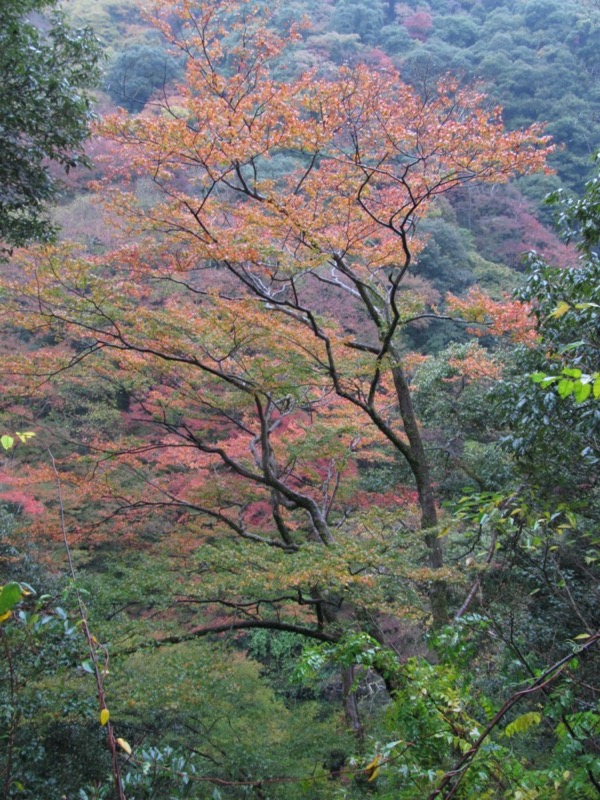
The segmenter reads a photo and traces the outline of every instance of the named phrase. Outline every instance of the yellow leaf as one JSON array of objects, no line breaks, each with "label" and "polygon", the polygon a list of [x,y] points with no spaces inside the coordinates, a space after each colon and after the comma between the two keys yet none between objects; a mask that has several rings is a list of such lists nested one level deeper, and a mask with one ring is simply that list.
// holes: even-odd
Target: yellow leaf
[{"label": "yellow leaf", "polygon": [[376,755],[370,763],[365,766],[364,770],[368,777],[368,782],[374,781],[377,777],[379,773],[379,766],[381,758],[380,755]]},{"label": "yellow leaf", "polygon": [[540,712],[528,712],[518,717],[506,726],[504,731],[504,735],[509,738],[517,734],[521,734],[527,732],[531,726],[538,725],[540,724],[542,718]]},{"label": "yellow leaf", "polygon": [[372,772],[368,778],[368,782],[370,782],[374,781],[378,777],[379,771],[379,767],[376,767]]},{"label": "yellow leaf", "polygon": [[16,435],[20,440],[21,442],[25,443],[28,439],[33,437],[36,435],[35,432],[28,431],[26,432],[18,432],[17,430]]},{"label": "yellow leaf", "polygon": [[557,319],[561,317],[565,314],[570,310],[570,306],[566,301],[561,301],[552,312],[549,316]]},{"label": "yellow leaf", "polygon": [[0,622],[2,622],[10,617],[12,612],[9,610],[4,613],[0,615]]},{"label": "yellow leaf", "polygon": [[574,637],[574,640],[582,640],[589,639],[591,634],[583,633]]},{"label": "yellow leaf", "polygon": [[108,709],[104,707],[101,711],[100,716],[100,722],[102,726],[105,726],[108,722],[110,717],[110,713]]},{"label": "yellow leaf", "polygon": [[132,749],[128,742],[122,738],[117,738],[116,741],[117,743],[121,748],[123,750],[129,755],[133,754],[132,753]]}]

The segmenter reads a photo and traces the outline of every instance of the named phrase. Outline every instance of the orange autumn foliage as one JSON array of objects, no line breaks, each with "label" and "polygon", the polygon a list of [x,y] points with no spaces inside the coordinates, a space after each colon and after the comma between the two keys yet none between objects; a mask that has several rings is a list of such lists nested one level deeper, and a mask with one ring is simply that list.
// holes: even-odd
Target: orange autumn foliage
[{"label": "orange autumn foliage", "polygon": [[487,351],[475,344],[470,346],[462,357],[452,357],[448,359],[448,365],[457,372],[456,376],[444,379],[449,382],[462,381],[497,381],[501,376],[502,372],[501,365]]},{"label": "orange autumn foliage", "polygon": [[[376,494],[379,516],[419,503],[424,544],[432,569],[442,568],[434,487],[407,376],[419,359],[402,355],[401,331],[420,317],[428,302],[421,291],[406,288],[405,276],[419,247],[418,224],[438,195],[474,181],[497,182],[543,167],[551,146],[538,125],[523,131],[504,132],[499,108],[491,108],[482,94],[445,77],[425,95],[405,84],[392,65],[346,67],[323,76],[317,69],[286,77],[285,55],[299,34],[283,37],[269,30],[268,14],[242,1],[171,2],[156,2],[151,16],[173,47],[186,54],[186,80],[135,118],[121,112],[102,121],[96,130],[117,154],[99,190],[122,229],[123,246],[93,257],[73,249],[43,249],[26,259],[10,287],[17,324],[32,331],[57,335],[52,370],[82,369],[82,381],[103,380],[125,386],[132,401],[124,429],[86,444],[100,454],[91,484],[74,475],[73,486],[82,502],[87,497],[131,539],[159,515],[168,516],[171,545],[188,556],[217,533],[241,544],[263,546],[273,585],[371,586],[378,567],[368,554],[377,538],[364,520],[368,503],[357,486],[362,461],[405,459],[414,485]],[[521,324],[520,315],[496,314],[496,333]],[[278,560],[284,554],[307,562],[293,573]],[[244,573],[244,591],[254,590],[263,577]],[[355,573],[351,564],[365,559],[369,568]],[[494,310],[480,297],[483,319]],[[469,370],[483,369],[481,358]]]},{"label": "orange autumn foliage", "polygon": [[493,300],[485,291],[478,287],[473,287],[464,298],[459,298],[451,294],[447,295],[447,305],[450,311],[460,315],[464,320],[473,322],[480,326],[467,329],[476,336],[492,335],[500,337],[508,337],[511,342],[533,346],[537,340],[538,336],[532,310],[531,305],[514,299],[506,294],[502,301]]}]

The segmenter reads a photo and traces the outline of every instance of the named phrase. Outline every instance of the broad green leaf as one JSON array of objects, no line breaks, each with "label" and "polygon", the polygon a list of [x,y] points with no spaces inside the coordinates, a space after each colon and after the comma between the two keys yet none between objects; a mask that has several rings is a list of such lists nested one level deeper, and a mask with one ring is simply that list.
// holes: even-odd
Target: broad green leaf
[{"label": "broad green leaf", "polygon": [[574,392],[574,381],[564,378],[559,381],[557,388],[559,395],[564,398],[568,396]]},{"label": "broad green leaf", "polygon": [[579,348],[585,345],[586,343],[583,339],[575,342],[571,342],[563,346],[558,349],[558,353],[563,354]]},{"label": "broad green leaf", "polygon": [[593,385],[593,395],[595,399],[596,399],[600,398],[600,376],[599,376],[595,378]]},{"label": "broad green leaf", "polygon": [[591,383],[584,383],[580,381],[576,381],[574,385],[574,397],[577,403],[582,403],[590,396],[592,389]]},{"label": "broad green leaf", "polygon": [[577,368],[565,368],[562,370],[562,374],[568,377],[576,378],[580,378],[582,375],[582,371]]},{"label": "broad green leaf", "polygon": [[0,595],[0,615],[3,615],[12,610],[16,604],[20,601],[23,595],[22,589],[19,583],[12,582],[3,586]]},{"label": "broad green leaf", "polygon": [[84,661],[81,664],[82,669],[86,672],[90,674],[94,674],[95,672],[94,666],[93,662],[89,659]]},{"label": "broad green leaf", "polygon": [[5,450],[8,450],[12,448],[14,444],[14,437],[6,434],[0,437],[0,443]]}]

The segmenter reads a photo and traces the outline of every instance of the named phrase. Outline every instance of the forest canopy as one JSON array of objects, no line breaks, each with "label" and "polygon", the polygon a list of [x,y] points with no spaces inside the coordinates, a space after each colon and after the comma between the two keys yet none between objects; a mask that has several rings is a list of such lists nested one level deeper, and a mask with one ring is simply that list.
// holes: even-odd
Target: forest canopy
[{"label": "forest canopy", "polygon": [[[2,280],[5,394],[0,555],[0,622],[5,795],[9,798],[203,797],[310,798],[549,798],[598,796],[598,450],[600,382],[597,285],[598,177],[577,197],[561,189],[551,197],[559,234],[545,228],[514,182],[547,187],[556,148],[540,120],[509,118],[478,86],[445,71],[427,75],[410,56],[424,53],[435,35],[466,54],[479,43],[477,15],[500,27],[503,9],[396,6],[345,2],[320,10],[308,3],[273,9],[249,0],[158,0],[141,21],[123,5],[118,24],[137,35],[113,61],[107,86],[139,78],[141,93],[97,121],[89,151],[98,155],[90,188],[74,185],[56,217],[66,229],[63,240],[16,253]],[[533,36],[572,11],[533,3],[509,5]],[[543,242],[561,264],[535,253],[515,271],[514,253],[528,236]],[[392,40],[404,59],[379,49]],[[157,78],[166,53],[174,69]],[[128,56],[148,57],[145,73]]]}]

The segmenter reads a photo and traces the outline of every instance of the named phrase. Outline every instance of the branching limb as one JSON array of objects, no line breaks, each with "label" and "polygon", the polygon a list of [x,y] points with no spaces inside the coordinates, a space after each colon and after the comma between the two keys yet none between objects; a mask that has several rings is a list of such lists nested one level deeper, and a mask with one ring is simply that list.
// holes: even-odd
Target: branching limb
[{"label": "branching limb", "polygon": [[454,797],[465,774],[484,742],[501,721],[511,708],[521,700],[537,692],[542,691],[565,671],[571,661],[581,654],[590,650],[600,641],[600,631],[589,638],[589,639],[575,651],[567,655],[547,669],[525,688],[513,694],[503,705],[488,724],[471,748],[466,752],[453,768],[445,774],[434,791],[428,796],[427,800],[435,800],[439,798],[450,800]]}]

